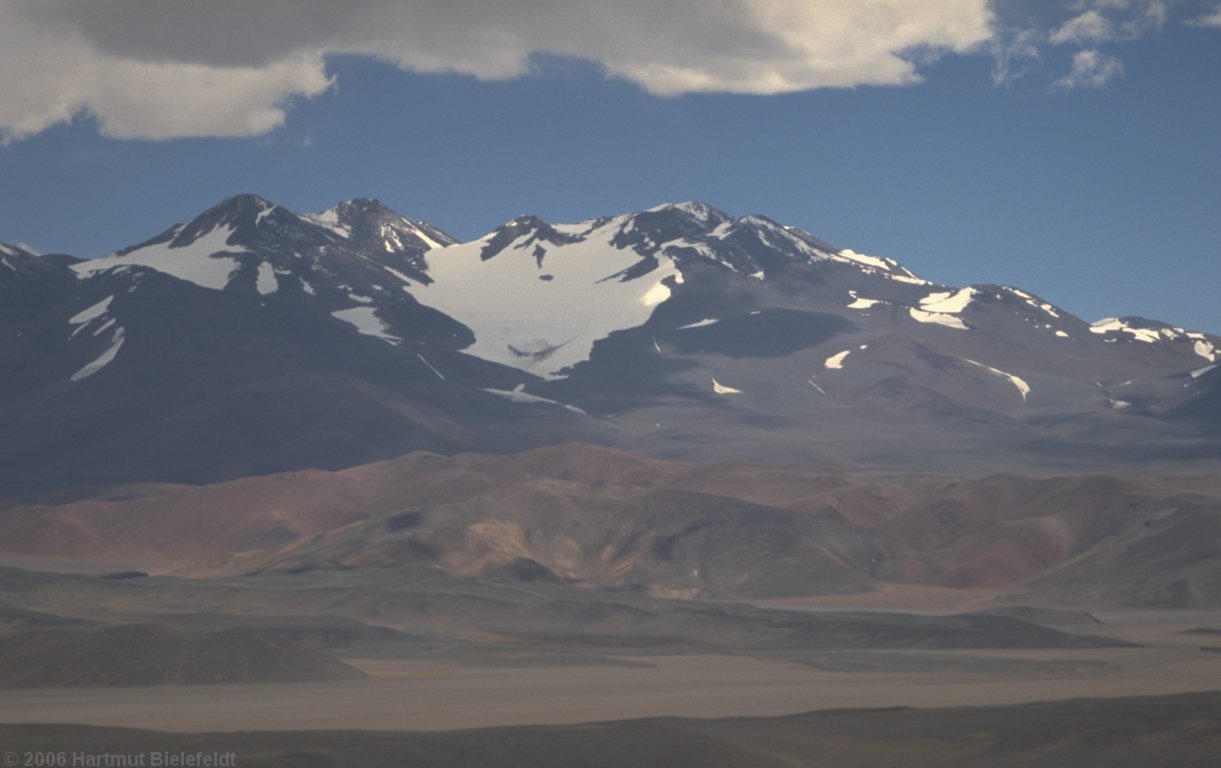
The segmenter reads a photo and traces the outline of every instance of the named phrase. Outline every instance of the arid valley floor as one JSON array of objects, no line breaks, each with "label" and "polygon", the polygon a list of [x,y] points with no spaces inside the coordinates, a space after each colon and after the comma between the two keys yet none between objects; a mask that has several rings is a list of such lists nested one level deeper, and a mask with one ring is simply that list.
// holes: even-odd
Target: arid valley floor
[{"label": "arid valley floor", "polygon": [[[1221,612],[1211,600],[1207,556],[1168,568],[1158,538],[1177,537],[1176,553],[1212,530],[1188,510],[1215,492],[1215,477],[992,478],[961,482],[940,477],[829,472],[780,465],[685,465],[572,446],[510,457],[413,458],[337,473],[294,473],[206,487],[144,486],[78,502],[61,499],[39,526],[11,514],[7,539],[24,545],[0,564],[4,634],[0,642],[0,746],[19,752],[142,753],[155,750],[235,751],[241,765],[1053,765],[1214,765],[1221,740]],[[885,538],[930,515],[947,519],[916,554]],[[176,519],[192,520],[206,504],[245,523],[170,537]],[[1006,507],[964,522],[959,501],[983,491]],[[1109,482],[1123,488],[1088,525],[1079,485],[1105,501]],[[289,480],[301,495],[291,512],[267,504]],[[792,594],[813,563],[831,589]],[[819,549],[803,550],[806,531],[818,532]],[[1149,559],[1169,581],[1155,589]],[[152,504],[164,529],[145,524]],[[740,523],[743,508],[758,521],[755,528]],[[1129,580],[1111,576],[1126,561]],[[762,571],[742,566],[764,558]]]}]

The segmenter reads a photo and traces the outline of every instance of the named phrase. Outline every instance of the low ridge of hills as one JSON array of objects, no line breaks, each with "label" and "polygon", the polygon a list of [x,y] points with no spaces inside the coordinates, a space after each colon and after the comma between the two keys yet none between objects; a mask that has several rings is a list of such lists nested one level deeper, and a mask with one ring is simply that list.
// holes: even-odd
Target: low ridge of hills
[{"label": "low ridge of hills", "polygon": [[363,676],[360,671],[324,653],[297,646],[278,637],[236,629],[207,632],[184,632],[161,623],[142,623],[99,627],[26,630],[0,639],[0,688],[184,685],[285,682],[347,679]]},{"label": "low ridge of hills", "polygon": [[1044,476],[997,474],[971,479],[924,473],[832,469],[748,462],[693,464],[662,461],[616,450],[571,444],[505,456],[466,454],[449,457],[420,453],[337,472],[299,471],[205,486],[126,486],[107,497],[12,507],[0,512],[0,551],[16,555],[137,563],[158,572],[211,577],[241,577],[433,568],[457,576],[504,582],[587,586],[679,598],[775,598],[817,595],[865,595],[896,584],[1033,596],[1063,603],[1169,607],[1220,604],[1221,488],[1216,473]]}]

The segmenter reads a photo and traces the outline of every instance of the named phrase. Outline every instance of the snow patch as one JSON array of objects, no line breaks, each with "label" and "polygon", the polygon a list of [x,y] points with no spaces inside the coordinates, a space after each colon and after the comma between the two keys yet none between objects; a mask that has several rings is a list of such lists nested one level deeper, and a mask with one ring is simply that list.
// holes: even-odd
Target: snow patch
[{"label": "snow patch", "polygon": [[976,289],[968,287],[954,292],[941,292],[933,293],[923,298],[919,302],[922,308],[928,312],[944,314],[956,314],[962,312],[973,300],[975,296],[979,293]]},{"label": "snow patch", "polygon": [[741,394],[742,390],[720,384],[714,377],[712,380],[713,389],[716,394]]},{"label": "snow patch", "polygon": [[1117,318],[1105,318],[1092,324],[1089,329],[1092,334],[1105,334],[1113,332],[1123,332],[1132,335],[1136,340],[1146,343],[1154,343],[1160,340],[1160,335],[1156,330],[1134,327]]},{"label": "snow patch", "polygon": [[435,367],[418,352],[417,356],[423,364],[431,370],[437,377],[443,381],[445,380],[445,376]]},{"label": "snow patch", "polygon": [[383,340],[392,345],[398,345],[402,340],[390,332],[390,328],[375,314],[375,309],[370,307],[356,307],[348,309],[335,311],[330,314],[334,317],[353,326],[359,333]]},{"label": "snow patch", "polygon": [[1217,369],[1221,364],[1213,364],[1208,366],[1191,371],[1190,376],[1194,379],[1199,378]]},{"label": "snow patch", "polygon": [[912,318],[918,322],[936,324],[942,325],[948,327],[963,330],[969,330],[963,321],[954,315],[926,311],[914,308],[910,308],[909,313]]},{"label": "snow patch", "polygon": [[383,241],[384,247],[387,253],[394,253],[398,250],[403,250],[403,245],[397,233],[391,228],[383,226],[381,229],[384,239]]},{"label": "snow patch", "polygon": [[660,282],[654,285],[639,298],[639,302],[647,307],[653,307],[667,300],[672,295],[669,287]]},{"label": "snow patch", "polygon": [[[1194,353],[1210,362],[1215,362],[1220,354],[1213,344],[1208,340],[1205,334],[1197,332],[1189,332],[1179,327],[1147,328],[1138,327],[1117,318],[1106,318],[1091,324],[1090,332],[1097,334],[1124,333],[1131,335],[1134,339],[1145,343],[1172,342],[1191,340]],[[1106,342],[1112,342],[1116,340],[1108,338]]]},{"label": "snow patch", "polygon": [[837,255],[849,261],[874,267],[881,269],[885,271],[889,271],[890,265],[883,259],[870,255],[858,253],[850,249],[845,249],[840,251]]},{"label": "snow patch", "polygon": [[350,239],[352,235],[351,229],[345,225],[340,223],[337,210],[333,208],[320,213],[306,215],[304,218],[337,235],[345,239]]},{"label": "snow patch", "polygon": [[881,300],[860,297],[856,297],[854,301],[847,306],[847,308],[856,309],[868,309],[880,303],[886,303]]},{"label": "snow patch", "polygon": [[428,236],[424,230],[415,224],[404,219],[404,223],[408,225],[412,234],[423,241],[429,250],[445,247],[444,245]]},{"label": "snow patch", "polygon": [[1069,334],[1062,330],[1055,330],[1055,336],[1063,338],[1069,338]]},{"label": "snow patch", "polygon": [[965,361],[974,365],[985,369],[992,373],[1009,381],[1018,390],[1021,396],[1024,403],[1031,390],[1027,382],[1017,376],[978,362],[973,360],[964,358]]},{"label": "snow patch", "polygon": [[699,321],[681,326],[677,327],[676,330],[690,329],[708,326],[719,322],[719,319],[706,318]]},{"label": "snow patch", "polygon": [[670,209],[684,213],[702,225],[707,225],[712,221],[713,215],[713,211],[707,206],[699,203],[688,201],[676,203],[664,203],[649,209],[648,212],[659,212]]},{"label": "snow patch", "polygon": [[256,229],[261,223],[263,219],[277,208],[276,204],[271,206],[265,207],[257,214],[255,222]]},{"label": "snow patch", "polygon": [[412,285],[412,280],[405,274],[391,267],[383,265],[383,268],[403,283],[404,283],[403,290],[405,291],[409,291],[408,286]]},{"label": "snow patch", "polygon": [[279,284],[275,269],[270,263],[264,261],[259,264],[256,287],[260,295],[266,295],[276,292],[279,288]]},{"label": "snow patch", "polygon": [[1061,316],[1054,306],[1049,303],[1040,301],[1032,295],[1014,287],[1004,286],[1005,290],[1022,299],[1028,305],[1034,308],[1039,309],[1054,318],[1059,319]]},{"label": "snow patch", "polygon": [[115,359],[125,340],[125,330],[120,327],[115,330],[110,347],[97,358],[84,366],[71,376],[70,380],[74,382],[82,380],[98,372]]},{"label": "snow patch", "polygon": [[547,404],[559,406],[576,413],[583,415],[589,415],[584,411],[577,407],[524,392],[524,384],[519,384],[515,389],[511,391],[488,388],[484,388],[483,391],[499,396],[514,402],[522,403]]},{"label": "snow patch", "polygon": [[114,297],[115,296],[111,295],[99,302],[79,312],[68,320],[69,324],[76,326],[69,338],[73,337],[92,321],[104,315],[107,311]]},{"label": "snow patch", "polygon": [[843,369],[843,362],[851,352],[851,350],[845,350],[834,355],[826,359],[824,363],[825,368],[830,369]]}]

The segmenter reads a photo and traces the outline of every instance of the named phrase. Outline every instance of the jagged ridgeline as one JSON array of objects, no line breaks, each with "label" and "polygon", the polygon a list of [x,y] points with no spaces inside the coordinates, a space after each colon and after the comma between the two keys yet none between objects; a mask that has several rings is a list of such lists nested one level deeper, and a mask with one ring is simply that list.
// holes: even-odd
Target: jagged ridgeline
[{"label": "jagged ridgeline", "polygon": [[299,214],[253,195],[242,194],[137,245],[91,260],[39,255],[0,245],[0,496],[125,480],[206,481],[303,467],[340,468],[423,449],[440,452],[513,450],[574,440],[682,459],[755,458],[862,466],[1049,468],[1147,464],[1179,467],[1216,459],[1221,443],[1221,374],[1216,373],[1220,337],[1139,318],[1111,318],[1091,324],[1022,289],[996,285],[946,286],[918,277],[893,259],[860,254],[758,215],[735,217],[702,203],[679,203],[571,224],[553,224],[525,215],[465,244],[430,224],[403,217],[374,200],[352,200],[318,214]]}]

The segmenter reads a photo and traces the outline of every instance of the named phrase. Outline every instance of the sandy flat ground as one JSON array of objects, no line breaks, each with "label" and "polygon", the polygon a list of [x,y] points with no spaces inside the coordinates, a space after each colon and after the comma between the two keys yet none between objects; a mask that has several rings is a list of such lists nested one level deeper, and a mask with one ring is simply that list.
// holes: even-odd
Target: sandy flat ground
[{"label": "sandy flat ground", "polygon": [[[769,716],[818,709],[851,707],[992,705],[1081,697],[1104,697],[1221,690],[1221,655],[1200,651],[1198,640],[1153,647],[1060,651],[905,652],[891,655],[942,662],[937,673],[833,672],[786,660],[720,656],[679,656],[647,658],[654,667],[486,667],[434,661],[354,661],[371,675],[367,679],[341,682],[163,688],[8,690],[0,693],[0,723],[73,723],[184,731],[331,729],[432,730],[523,724],[555,724],[668,715],[696,717]],[[1067,672],[1040,671],[1035,661],[1095,662]],[[1030,661],[1031,669],[1007,667],[992,674],[987,668],[988,659]],[[946,672],[944,662],[969,657],[976,661],[969,672]]]}]

